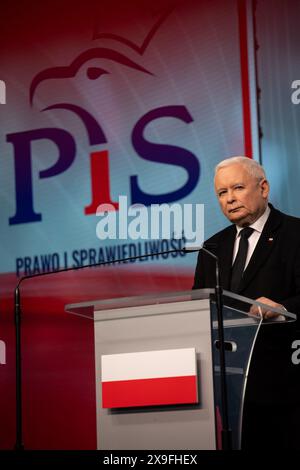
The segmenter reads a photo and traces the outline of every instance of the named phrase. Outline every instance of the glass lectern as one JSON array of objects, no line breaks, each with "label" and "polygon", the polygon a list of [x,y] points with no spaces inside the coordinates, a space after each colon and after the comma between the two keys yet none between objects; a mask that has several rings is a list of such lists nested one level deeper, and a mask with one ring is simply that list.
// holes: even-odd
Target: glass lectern
[{"label": "glass lectern", "polygon": [[[221,445],[220,437],[223,414],[220,381],[220,346],[216,304],[212,288],[192,291],[94,301],[67,305],[65,309],[72,314],[83,316],[94,321],[96,401],[97,421],[97,445],[99,449],[218,449]],[[226,291],[223,294],[223,320],[229,424],[232,431],[233,449],[240,449],[244,400],[248,374],[257,335],[263,319],[261,314],[262,304]],[[168,403],[168,394],[173,397],[177,381],[166,381],[165,374],[177,378],[175,369],[178,364],[179,374],[186,376],[195,374],[189,368],[185,373],[185,364],[179,363],[187,350],[195,352],[195,373],[198,398],[187,403],[172,398],[172,403]],[[143,406],[130,406],[130,398],[123,402],[121,397],[142,383],[145,387],[142,393],[150,397],[151,393],[158,393],[156,383],[164,384],[164,403],[155,406],[146,404],[146,397]],[[110,390],[119,390],[120,406],[103,406],[104,386],[111,386]],[[293,321],[296,315],[267,307],[281,314],[276,321]],[[167,356],[177,358],[171,369],[158,358]]]}]

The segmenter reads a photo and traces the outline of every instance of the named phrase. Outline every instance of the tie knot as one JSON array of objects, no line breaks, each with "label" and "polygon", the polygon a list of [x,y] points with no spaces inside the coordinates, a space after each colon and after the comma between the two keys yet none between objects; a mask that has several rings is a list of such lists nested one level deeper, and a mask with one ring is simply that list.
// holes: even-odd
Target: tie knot
[{"label": "tie knot", "polygon": [[246,239],[248,239],[251,235],[253,233],[254,229],[250,227],[245,227],[247,228],[243,228],[240,233],[241,238]]}]

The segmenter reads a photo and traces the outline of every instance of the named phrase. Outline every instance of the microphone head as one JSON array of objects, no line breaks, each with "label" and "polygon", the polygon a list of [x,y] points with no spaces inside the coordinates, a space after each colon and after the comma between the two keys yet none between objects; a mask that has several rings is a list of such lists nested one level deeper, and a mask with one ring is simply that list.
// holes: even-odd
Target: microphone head
[{"label": "microphone head", "polygon": [[215,243],[209,243],[205,242],[200,245],[187,245],[184,247],[184,251],[191,252],[197,252],[203,249],[209,250],[213,249],[217,247],[217,244]]},{"label": "microphone head", "polygon": [[202,246],[202,248],[211,249],[217,248],[218,244],[217,243],[209,242],[204,242]]},{"label": "microphone head", "polygon": [[187,252],[199,252],[204,246],[204,244],[198,246],[192,245],[186,245],[183,250]]}]

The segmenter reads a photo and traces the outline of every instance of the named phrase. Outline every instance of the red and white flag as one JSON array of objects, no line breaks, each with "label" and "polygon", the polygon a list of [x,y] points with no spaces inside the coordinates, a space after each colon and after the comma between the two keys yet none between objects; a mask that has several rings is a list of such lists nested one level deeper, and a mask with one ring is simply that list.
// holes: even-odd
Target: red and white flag
[{"label": "red and white flag", "polygon": [[102,379],[102,408],[135,407],[144,406],[198,403],[198,392],[196,358],[196,348],[177,349],[107,355],[103,355],[101,359]]}]

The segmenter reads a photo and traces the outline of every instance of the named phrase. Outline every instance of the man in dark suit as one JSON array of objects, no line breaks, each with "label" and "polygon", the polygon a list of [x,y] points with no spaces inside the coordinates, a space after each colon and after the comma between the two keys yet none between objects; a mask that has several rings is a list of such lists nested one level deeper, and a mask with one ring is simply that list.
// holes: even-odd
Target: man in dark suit
[{"label": "man in dark suit", "polygon": [[[282,213],[268,203],[269,185],[263,168],[255,161],[246,157],[233,157],[223,161],[217,165],[215,173],[215,190],[222,211],[232,224],[206,241],[219,260],[221,284],[223,288],[274,307],[299,314],[298,323],[300,318],[300,220]],[[276,441],[284,448],[293,448],[300,444],[291,444],[295,433],[291,428],[289,415],[293,416],[297,405],[299,410],[299,399],[291,400],[290,374],[285,371],[289,368],[291,351],[289,341],[296,328],[288,323],[277,322],[271,325],[262,325],[256,343],[246,393],[246,405],[244,410],[243,441],[243,448],[265,448],[272,447]],[[200,250],[195,274],[194,289],[214,287],[216,282],[214,260]],[[262,313],[266,321],[279,315],[265,309]]]}]

